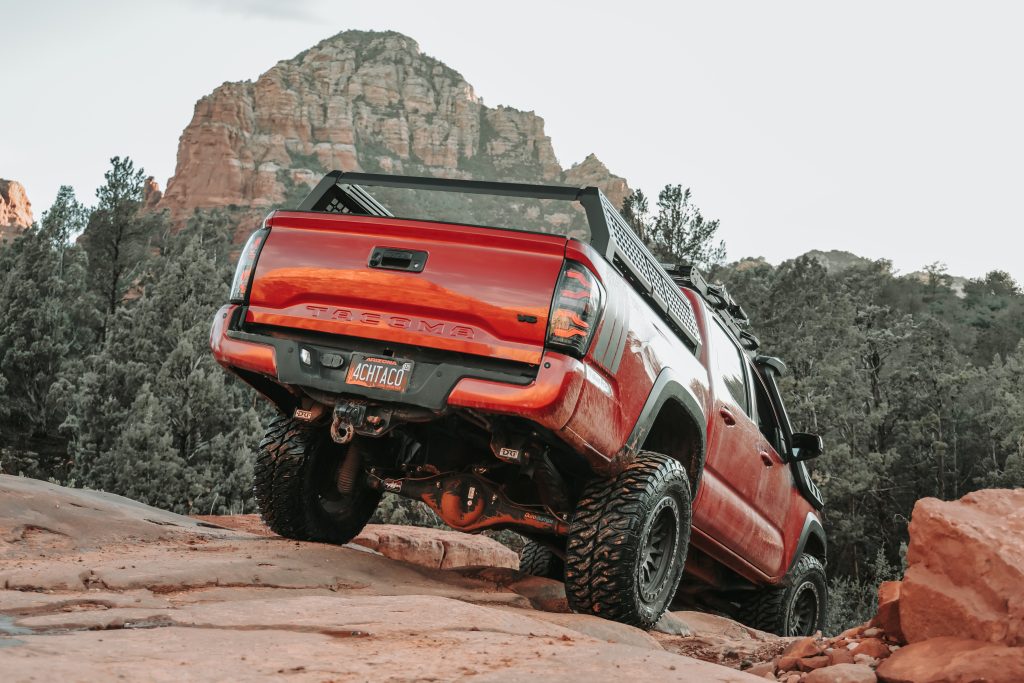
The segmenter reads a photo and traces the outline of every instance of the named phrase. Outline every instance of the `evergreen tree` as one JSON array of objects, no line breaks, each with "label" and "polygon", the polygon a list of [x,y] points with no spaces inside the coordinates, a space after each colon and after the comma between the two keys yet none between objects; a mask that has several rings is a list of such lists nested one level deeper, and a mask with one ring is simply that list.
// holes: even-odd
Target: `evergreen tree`
[{"label": "evergreen tree", "polygon": [[70,365],[92,342],[89,332],[89,309],[81,305],[85,266],[82,251],[70,245],[69,238],[81,230],[89,213],[76,199],[71,188],[64,185],[60,190],[53,206],[43,216],[41,225],[33,226],[3,251],[0,287],[0,373],[0,439],[7,451],[3,469],[43,477],[60,476],[65,464],[65,446],[56,429],[64,418],[62,405],[54,386],[64,375]]},{"label": "evergreen tree", "polygon": [[648,199],[641,190],[636,190],[625,198],[621,212],[626,221],[659,260],[668,263],[692,263],[706,270],[719,265],[725,258],[725,244],[721,241],[715,242],[719,224],[719,220],[707,220],[693,202],[690,188],[683,190],[680,185],[666,185],[659,194],[657,204],[657,213],[651,218]]},{"label": "evergreen tree", "polygon": [[97,191],[98,204],[89,219],[86,229],[78,241],[88,257],[88,289],[99,300],[99,309],[105,313],[99,329],[101,339],[105,337],[110,320],[135,283],[154,237],[166,223],[161,213],[141,212],[145,177],[143,169],[136,169],[130,158],[113,157],[110,169],[105,174],[105,183]]},{"label": "evergreen tree", "polygon": [[113,315],[101,351],[88,359],[68,426],[74,436],[75,479],[84,485],[120,492],[151,504],[186,513],[239,512],[250,503],[251,453],[261,433],[258,414],[251,406],[250,393],[216,364],[208,349],[209,327],[215,312],[226,298],[232,272],[228,256],[230,227],[223,214],[197,215],[181,233],[167,238],[159,255],[149,259],[137,278],[139,297]]}]

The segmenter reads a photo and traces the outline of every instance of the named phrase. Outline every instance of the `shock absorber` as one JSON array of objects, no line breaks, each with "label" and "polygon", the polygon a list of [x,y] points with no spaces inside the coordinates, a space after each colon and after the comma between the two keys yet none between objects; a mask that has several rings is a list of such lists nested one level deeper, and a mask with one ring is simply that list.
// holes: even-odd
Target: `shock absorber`
[{"label": "shock absorber", "polygon": [[345,454],[344,459],[339,466],[337,472],[336,484],[338,491],[344,494],[349,495],[353,492],[356,479],[360,471],[362,458],[360,449],[358,445],[358,440],[350,443]]}]

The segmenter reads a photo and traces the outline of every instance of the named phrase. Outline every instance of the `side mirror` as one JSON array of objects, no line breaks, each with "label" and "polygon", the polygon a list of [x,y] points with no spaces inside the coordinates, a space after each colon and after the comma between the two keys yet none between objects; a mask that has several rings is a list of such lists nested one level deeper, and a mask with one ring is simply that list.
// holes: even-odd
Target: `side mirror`
[{"label": "side mirror", "polygon": [[808,433],[801,433],[797,432],[792,434],[791,445],[791,453],[789,459],[790,462],[799,462],[812,459],[820,456],[823,452],[823,441],[820,435]]}]

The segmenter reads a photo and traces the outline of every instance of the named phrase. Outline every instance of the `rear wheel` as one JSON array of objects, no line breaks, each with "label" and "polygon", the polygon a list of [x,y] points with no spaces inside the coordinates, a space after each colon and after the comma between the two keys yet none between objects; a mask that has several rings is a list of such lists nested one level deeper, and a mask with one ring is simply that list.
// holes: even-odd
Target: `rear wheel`
[{"label": "rear wheel", "polygon": [[610,479],[596,480],[587,486],[578,504],[569,533],[566,556],[566,592],[570,607],[576,612],[588,613],[647,629],[655,625],[673,598],[682,576],[690,537],[691,505],[689,480],[681,464],[668,456],[651,452],[641,452],[633,463],[619,475]]},{"label": "rear wheel", "polygon": [[784,636],[810,636],[824,627],[827,604],[827,582],[824,569],[818,558],[806,554],[801,556],[790,573],[791,579],[787,586],[762,588],[742,605],[739,613],[740,621],[757,629]]},{"label": "rear wheel", "polygon": [[350,494],[338,489],[346,474],[341,471],[346,458],[358,458],[358,440],[344,446],[335,443],[324,430],[314,431],[291,418],[279,415],[271,423],[259,447],[255,467],[254,494],[263,520],[272,531],[287,538],[343,544],[353,539],[363,528],[378,505],[381,494],[369,487],[357,469],[350,469],[347,479],[351,484]]},{"label": "rear wheel", "polygon": [[530,575],[554,579],[560,581],[564,581],[564,562],[557,554],[545,545],[528,539],[520,554],[520,571]]}]

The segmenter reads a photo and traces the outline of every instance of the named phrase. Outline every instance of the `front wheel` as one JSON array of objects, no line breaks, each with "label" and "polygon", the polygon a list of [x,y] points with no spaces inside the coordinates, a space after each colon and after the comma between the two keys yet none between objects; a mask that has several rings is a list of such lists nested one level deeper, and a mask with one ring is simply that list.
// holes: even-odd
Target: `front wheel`
[{"label": "front wheel", "polygon": [[284,416],[278,416],[271,422],[264,438],[260,443],[255,465],[254,495],[263,520],[272,531],[286,538],[341,544],[349,542],[363,529],[378,505],[382,494],[366,485],[357,460],[347,474],[342,472],[342,464],[349,458],[359,458],[358,440],[344,446],[335,443],[324,430],[313,431],[306,425]]},{"label": "front wheel", "polygon": [[691,497],[689,480],[681,463],[667,456],[651,452],[641,452],[634,461],[617,477],[592,481],[585,489],[577,507],[569,532],[566,555],[566,592],[570,608],[575,612],[588,613],[646,629],[653,628],[673,598],[682,576],[689,543],[691,524]]},{"label": "front wheel", "polygon": [[749,626],[782,636],[810,636],[823,629],[826,615],[827,601],[827,582],[824,568],[818,558],[804,553],[792,568],[787,586],[762,588],[742,604],[739,615],[741,621]]}]

